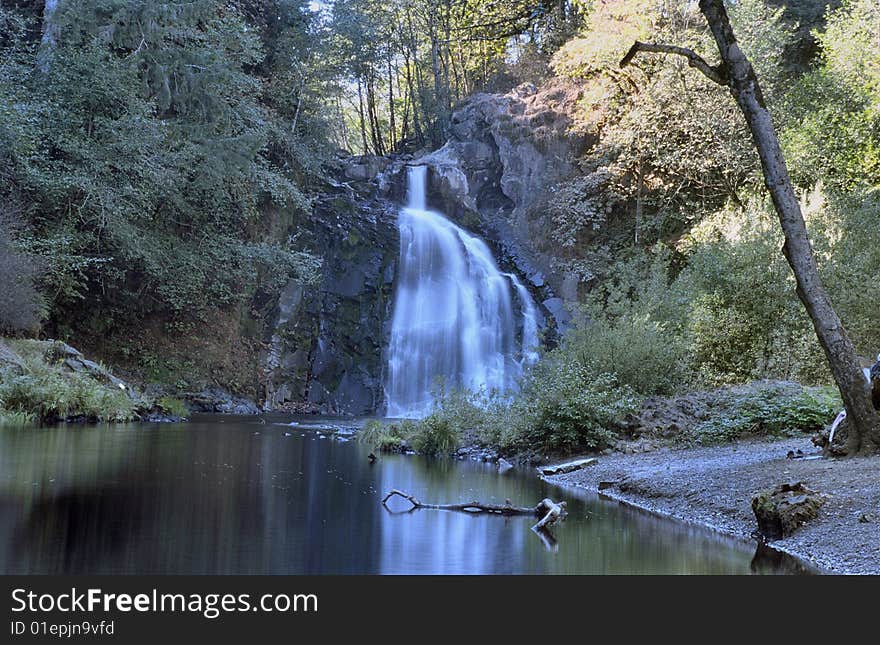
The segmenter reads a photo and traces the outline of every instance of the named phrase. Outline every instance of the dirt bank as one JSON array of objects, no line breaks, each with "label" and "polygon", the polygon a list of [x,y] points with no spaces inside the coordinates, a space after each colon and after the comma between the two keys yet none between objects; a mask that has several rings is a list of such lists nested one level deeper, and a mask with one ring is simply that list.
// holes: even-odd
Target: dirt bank
[{"label": "dirt bank", "polygon": [[792,536],[770,543],[773,547],[794,555],[826,572],[844,574],[880,574],[880,457],[841,459],[787,459],[788,452],[800,450],[808,457],[819,454],[808,437],[768,442],[756,441],[716,447],[683,449],[666,448],[639,454],[616,454],[603,457],[583,470],[546,478],[553,483],[578,486],[597,491],[603,481],[602,495],[681,520],[705,525],[726,534],[747,539],[757,526],[750,505],[754,493],[787,481],[802,481],[810,488],[828,495],[828,500],[820,510],[818,518],[800,528]]}]

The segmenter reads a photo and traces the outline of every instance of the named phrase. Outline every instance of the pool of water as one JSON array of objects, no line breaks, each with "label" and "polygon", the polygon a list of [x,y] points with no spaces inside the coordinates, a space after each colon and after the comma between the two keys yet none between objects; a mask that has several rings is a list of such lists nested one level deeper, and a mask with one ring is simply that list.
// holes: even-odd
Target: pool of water
[{"label": "pool of water", "polygon": [[[776,573],[791,570],[791,563],[779,558],[755,557],[754,547],[689,526],[645,514],[576,490],[562,490],[540,481],[532,473],[514,470],[502,475],[490,464],[384,454],[371,464],[369,447],[330,434],[326,420],[278,418],[252,418],[209,416],[184,424],[146,424],[0,429],[0,572],[7,574],[716,574]],[[530,530],[534,518],[486,516],[431,510],[404,512],[406,503],[384,508],[380,499],[392,488],[406,490],[425,502],[446,503],[476,501],[532,506],[544,497],[568,500],[569,517],[543,538]]]}]

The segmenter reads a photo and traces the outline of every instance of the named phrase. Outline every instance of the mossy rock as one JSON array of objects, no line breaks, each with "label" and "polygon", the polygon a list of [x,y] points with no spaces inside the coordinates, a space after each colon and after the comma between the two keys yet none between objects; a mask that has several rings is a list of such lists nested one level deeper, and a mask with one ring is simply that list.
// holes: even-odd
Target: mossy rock
[{"label": "mossy rock", "polygon": [[764,541],[780,539],[790,535],[805,523],[817,517],[819,510],[826,500],[824,495],[809,489],[802,482],[783,483],[769,491],[759,493],[753,497],[751,505],[758,524],[757,532]]}]

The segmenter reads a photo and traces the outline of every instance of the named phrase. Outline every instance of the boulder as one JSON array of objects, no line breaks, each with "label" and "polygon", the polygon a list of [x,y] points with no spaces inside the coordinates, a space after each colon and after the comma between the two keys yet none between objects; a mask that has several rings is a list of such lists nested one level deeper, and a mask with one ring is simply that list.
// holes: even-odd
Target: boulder
[{"label": "boulder", "polygon": [[385,157],[381,157],[373,155],[363,155],[361,156],[351,157],[344,162],[343,173],[346,178],[355,181],[373,181],[388,166],[389,160]]},{"label": "boulder", "polygon": [[757,534],[765,541],[780,539],[790,535],[806,522],[817,517],[819,509],[825,503],[825,496],[810,489],[800,482],[782,483],[772,490],[760,492],[753,497],[751,505],[757,521]]},{"label": "boulder", "polygon": [[83,354],[71,346],[61,341],[55,341],[51,340],[47,341],[51,344],[45,355],[46,360],[51,363],[68,359],[83,359]]},{"label": "boulder", "polygon": [[24,371],[24,365],[21,358],[4,343],[0,339],[0,369],[12,371],[19,374]]}]

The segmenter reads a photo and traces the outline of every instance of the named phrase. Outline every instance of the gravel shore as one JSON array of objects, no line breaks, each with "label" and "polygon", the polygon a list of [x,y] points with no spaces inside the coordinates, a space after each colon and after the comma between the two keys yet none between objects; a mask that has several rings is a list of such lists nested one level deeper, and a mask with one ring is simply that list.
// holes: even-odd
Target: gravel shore
[{"label": "gravel shore", "polygon": [[[700,524],[734,537],[749,538],[757,525],[750,505],[753,494],[784,482],[797,481],[828,496],[817,517],[786,538],[772,542],[771,546],[794,556],[826,573],[841,574],[880,574],[880,456],[843,459],[816,458],[820,454],[807,437],[770,442],[754,441],[722,446],[681,449],[663,448],[640,454],[612,454],[581,470],[545,478],[550,482],[598,491],[602,482],[601,495],[650,511],[688,522]],[[805,458],[789,459],[787,454],[801,450]]]}]

